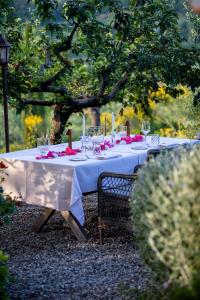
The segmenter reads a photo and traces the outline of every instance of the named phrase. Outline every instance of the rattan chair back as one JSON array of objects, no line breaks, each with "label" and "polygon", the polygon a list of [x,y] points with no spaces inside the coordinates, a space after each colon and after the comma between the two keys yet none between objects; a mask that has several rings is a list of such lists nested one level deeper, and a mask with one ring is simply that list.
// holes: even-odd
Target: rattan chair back
[{"label": "rattan chair back", "polygon": [[99,176],[98,185],[98,223],[100,236],[100,240],[102,243],[102,231],[107,228],[111,225],[115,225],[118,227],[130,227],[130,223],[129,216],[130,218],[129,200],[132,193],[134,181],[136,180],[137,176],[136,174],[131,175],[123,174],[110,173],[104,172]]}]

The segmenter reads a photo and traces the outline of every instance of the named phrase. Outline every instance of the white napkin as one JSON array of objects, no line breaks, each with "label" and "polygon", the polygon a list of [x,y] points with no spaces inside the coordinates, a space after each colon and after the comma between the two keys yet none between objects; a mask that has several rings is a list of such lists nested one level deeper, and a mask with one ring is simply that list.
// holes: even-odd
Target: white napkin
[{"label": "white napkin", "polygon": [[104,160],[118,158],[122,156],[119,154],[106,154],[97,156],[96,155],[96,159],[100,160]]},{"label": "white napkin", "polygon": [[135,145],[131,147],[131,149],[136,150],[145,150],[149,148],[147,146],[143,144],[144,145],[139,144],[135,144]]}]

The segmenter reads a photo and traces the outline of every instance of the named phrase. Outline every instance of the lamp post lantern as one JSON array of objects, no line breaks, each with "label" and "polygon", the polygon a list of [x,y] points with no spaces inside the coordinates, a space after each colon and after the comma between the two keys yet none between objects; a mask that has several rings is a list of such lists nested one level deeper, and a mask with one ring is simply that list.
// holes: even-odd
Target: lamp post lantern
[{"label": "lamp post lantern", "polygon": [[6,152],[9,152],[9,135],[8,116],[8,96],[7,77],[7,70],[9,55],[10,44],[7,41],[7,40],[0,35],[0,64],[2,67],[3,88],[3,94],[4,118],[4,122],[5,136]]}]

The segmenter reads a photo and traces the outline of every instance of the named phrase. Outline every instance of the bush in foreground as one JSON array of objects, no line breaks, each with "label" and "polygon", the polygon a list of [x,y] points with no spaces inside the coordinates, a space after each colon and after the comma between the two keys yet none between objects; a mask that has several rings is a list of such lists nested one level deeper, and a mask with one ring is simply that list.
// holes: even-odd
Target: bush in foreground
[{"label": "bush in foreground", "polygon": [[189,150],[183,150],[178,153],[161,154],[157,159],[150,162],[140,171],[138,180],[135,186],[134,193],[131,203],[132,218],[134,226],[134,230],[141,255],[150,267],[154,270],[159,282],[164,284],[165,287],[174,286],[178,288],[192,288],[192,284],[195,275],[200,269],[200,170],[200,147],[197,146]]}]

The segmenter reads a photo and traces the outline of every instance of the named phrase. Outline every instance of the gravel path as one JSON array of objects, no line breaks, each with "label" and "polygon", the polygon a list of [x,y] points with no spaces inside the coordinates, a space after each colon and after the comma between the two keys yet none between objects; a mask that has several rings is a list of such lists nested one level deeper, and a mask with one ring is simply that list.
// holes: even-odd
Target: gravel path
[{"label": "gravel path", "polygon": [[95,218],[95,212],[91,212],[90,207],[87,211],[87,219],[89,220],[86,227],[92,237],[87,243],[81,243],[76,241],[69,228],[63,225],[63,220],[59,213],[56,213],[44,228],[42,232],[36,234],[31,231],[31,226],[36,217],[41,211],[41,207],[22,205],[12,217],[12,224],[0,226],[0,242],[1,246],[10,257],[9,264],[10,273],[13,275],[14,280],[9,287],[9,294],[11,299],[50,299],[62,300],[73,299],[125,299],[120,291],[119,285],[127,284],[138,289],[142,289],[150,283],[150,274],[142,265],[138,254],[134,247],[134,242],[132,237],[124,232],[107,232],[104,241],[104,245],[99,245],[97,225]]}]

